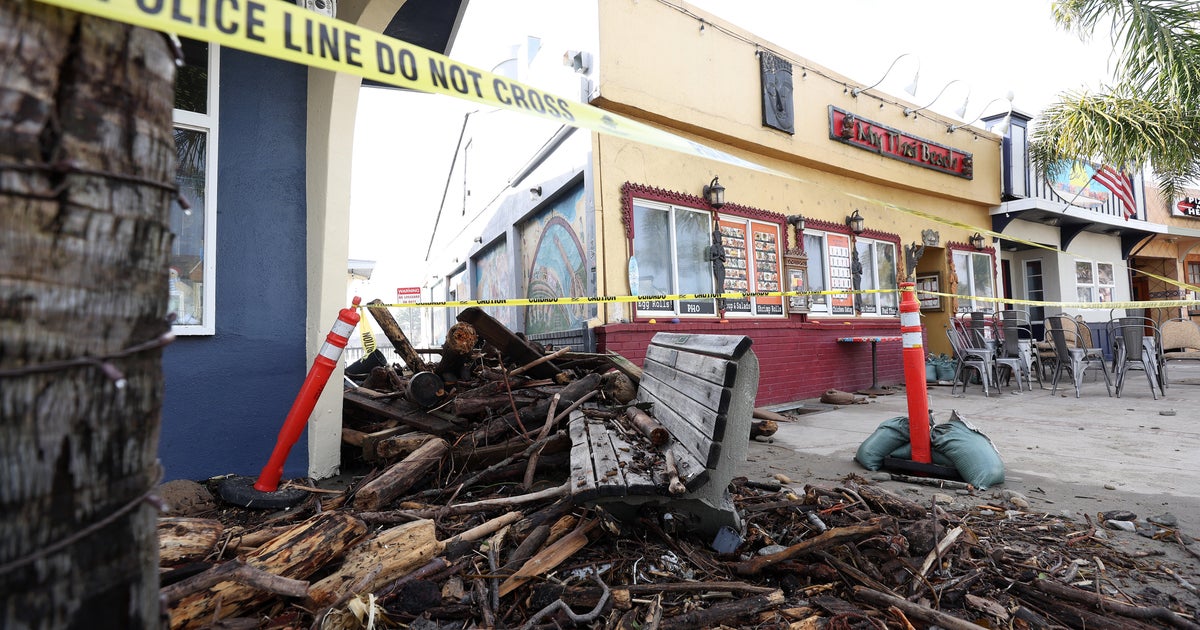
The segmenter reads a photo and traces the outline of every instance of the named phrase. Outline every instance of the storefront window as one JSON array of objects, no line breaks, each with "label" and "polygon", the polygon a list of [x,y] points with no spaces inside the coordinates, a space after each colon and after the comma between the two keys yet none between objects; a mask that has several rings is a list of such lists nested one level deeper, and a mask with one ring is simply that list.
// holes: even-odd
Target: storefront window
[{"label": "storefront window", "polygon": [[[824,233],[806,231],[803,237],[805,252],[807,256],[807,281],[809,290],[816,292],[828,290],[829,282],[826,261],[827,250]],[[812,295],[810,302],[810,312],[829,312],[828,295]]]},{"label": "storefront window", "polygon": [[188,207],[173,201],[170,211],[170,226],[175,237],[171,251],[168,289],[169,295],[169,311],[176,316],[174,330],[177,334],[211,334],[215,331],[214,314],[215,241],[217,149],[217,97],[219,50],[216,45],[183,39],[184,65],[178,71],[175,88],[174,133],[177,155],[176,184]]},{"label": "storefront window", "polygon": [[953,262],[958,281],[957,289],[958,301],[957,312],[992,312],[996,306],[991,302],[973,299],[979,297],[994,298],[993,265],[990,254],[956,250],[953,253]]},{"label": "storefront window", "polygon": [[860,286],[861,290],[874,290],[878,289],[891,291],[887,293],[864,293],[861,297],[861,310],[863,314],[889,316],[896,316],[898,312],[896,250],[895,244],[889,242],[857,237],[856,248],[863,271]]},{"label": "storefront window", "polygon": [[[654,296],[687,293],[714,293],[713,268],[708,256],[712,243],[711,213],[688,208],[639,200],[633,204],[634,238],[634,253],[637,263],[638,296]],[[639,314],[652,316],[671,315],[701,315],[712,316],[716,314],[715,300],[649,300],[636,302]]]}]

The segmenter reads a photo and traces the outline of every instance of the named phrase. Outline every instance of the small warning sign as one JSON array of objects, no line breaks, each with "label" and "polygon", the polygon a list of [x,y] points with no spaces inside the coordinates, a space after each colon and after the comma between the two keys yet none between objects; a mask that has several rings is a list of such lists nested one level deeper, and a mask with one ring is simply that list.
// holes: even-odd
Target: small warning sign
[{"label": "small warning sign", "polygon": [[397,303],[417,303],[421,301],[422,293],[422,289],[419,287],[401,287],[397,288],[396,299]]}]

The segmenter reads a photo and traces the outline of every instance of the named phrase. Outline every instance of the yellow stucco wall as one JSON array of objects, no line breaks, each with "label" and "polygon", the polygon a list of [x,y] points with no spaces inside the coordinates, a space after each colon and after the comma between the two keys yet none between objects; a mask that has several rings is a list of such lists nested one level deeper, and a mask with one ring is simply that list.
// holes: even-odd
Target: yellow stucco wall
[{"label": "yellow stucco wall", "polygon": [[[920,218],[850,196],[856,195],[930,213],[973,226],[990,227],[988,209],[1000,203],[1000,152],[998,136],[968,128],[949,134],[945,127],[958,121],[903,116],[903,106],[918,107],[883,93],[884,103],[866,93],[853,98],[841,84],[859,85],[688,5],[682,6],[707,22],[701,33],[698,19],[657,2],[600,2],[599,106],[638,118],[787,175],[781,176],[735,167],[702,157],[681,154],[609,136],[595,135],[598,280],[601,295],[627,295],[627,241],[621,217],[621,186],[627,182],[698,196],[714,175],[719,175],[729,203],[842,224],[855,208],[866,218],[867,228],[900,235],[902,245],[921,241],[921,230],[938,230],[942,247],[949,241],[965,242],[974,231]],[[974,178],[970,180],[875,154],[830,139],[828,105],[833,105],[870,121],[974,155]],[[793,61],[795,135],[762,126],[761,81],[755,43]],[[928,253],[920,268],[935,264],[945,269],[944,249],[933,264]],[[627,310],[615,304],[605,321],[613,321]]]}]

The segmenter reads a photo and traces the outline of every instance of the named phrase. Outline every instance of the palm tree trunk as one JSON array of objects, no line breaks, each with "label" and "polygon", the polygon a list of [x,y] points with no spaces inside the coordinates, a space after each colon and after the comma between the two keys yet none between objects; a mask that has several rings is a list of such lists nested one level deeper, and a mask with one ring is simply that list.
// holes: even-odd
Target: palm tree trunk
[{"label": "palm tree trunk", "polygon": [[[163,625],[158,598],[155,510],[143,500],[160,478],[156,456],[163,391],[160,345],[154,342],[167,332],[167,256],[172,238],[167,220],[175,169],[172,133],[173,60],[163,35],[29,2],[0,2],[0,594],[0,628],[149,628]],[[100,367],[105,361],[125,375],[123,388],[112,370]]]}]

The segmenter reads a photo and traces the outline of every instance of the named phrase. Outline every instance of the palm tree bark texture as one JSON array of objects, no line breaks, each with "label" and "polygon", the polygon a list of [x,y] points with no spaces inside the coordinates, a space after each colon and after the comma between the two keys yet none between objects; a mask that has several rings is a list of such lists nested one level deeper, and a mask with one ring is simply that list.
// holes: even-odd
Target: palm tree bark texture
[{"label": "palm tree bark texture", "polygon": [[160,34],[29,2],[0,1],[0,594],[0,628],[143,628],[163,626],[157,586],[156,511],[146,499],[161,476],[156,457],[163,396],[162,344],[169,339],[167,258],[172,240],[168,220],[175,166],[172,124],[174,61],[169,42]]}]

